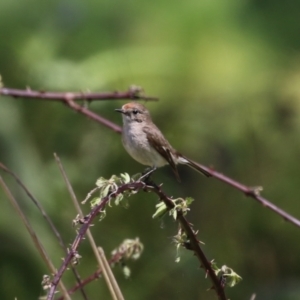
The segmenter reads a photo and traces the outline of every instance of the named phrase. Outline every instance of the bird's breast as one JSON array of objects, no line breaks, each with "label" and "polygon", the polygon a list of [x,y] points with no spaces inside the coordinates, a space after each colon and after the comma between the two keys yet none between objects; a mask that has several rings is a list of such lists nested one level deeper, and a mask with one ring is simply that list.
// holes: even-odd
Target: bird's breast
[{"label": "bird's breast", "polygon": [[135,123],[130,126],[123,126],[122,139],[124,147],[127,151],[135,160],[144,165],[154,167],[159,167],[164,165],[167,163],[165,159],[150,145],[148,140],[147,135],[143,130],[143,128],[140,123]]}]

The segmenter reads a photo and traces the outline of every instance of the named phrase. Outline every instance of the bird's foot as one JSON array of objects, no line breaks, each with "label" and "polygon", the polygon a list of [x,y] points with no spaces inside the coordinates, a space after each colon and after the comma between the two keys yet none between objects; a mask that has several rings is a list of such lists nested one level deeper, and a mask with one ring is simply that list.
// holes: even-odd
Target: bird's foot
[{"label": "bird's foot", "polygon": [[153,168],[149,168],[145,169],[145,170],[142,174],[142,175],[139,180],[142,181],[144,181],[146,183],[150,182],[150,177],[155,170],[158,168],[154,167],[151,167]]}]

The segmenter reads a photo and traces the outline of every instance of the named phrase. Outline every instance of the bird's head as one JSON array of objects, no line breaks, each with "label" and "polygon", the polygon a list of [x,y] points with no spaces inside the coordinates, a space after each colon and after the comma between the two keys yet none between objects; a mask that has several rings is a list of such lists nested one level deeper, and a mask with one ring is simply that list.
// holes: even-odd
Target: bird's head
[{"label": "bird's head", "polygon": [[122,113],[123,117],[123,124],[136,122],[141,123],[152,119],[149,112],[144,105],[141,104],[136,102],[132,102],[130,103],[124,104],[121,109],[115,109],[115,111]]}]

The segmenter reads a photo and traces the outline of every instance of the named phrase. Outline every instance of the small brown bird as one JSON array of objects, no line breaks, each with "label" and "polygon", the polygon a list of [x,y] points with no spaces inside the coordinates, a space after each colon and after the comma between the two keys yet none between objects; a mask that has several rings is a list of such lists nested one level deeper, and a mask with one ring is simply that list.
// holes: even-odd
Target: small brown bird
[{"label": "small brown bird", "polygon": [[116,109],[115,111],[122,113],[123,124],[122,137],[122,141],[125,149],[135,160],[144,165],[152,167],[153,169],[169,164],[171,167],[178,181],[180,181],[180,179],[177,168],[177,164],[184,164],[209,177],[211,175],[199,165],[178,152],[173,148],[155,124],[153,123],[149,112],[144,105],[136,102],[124,104],[121,109]]}]

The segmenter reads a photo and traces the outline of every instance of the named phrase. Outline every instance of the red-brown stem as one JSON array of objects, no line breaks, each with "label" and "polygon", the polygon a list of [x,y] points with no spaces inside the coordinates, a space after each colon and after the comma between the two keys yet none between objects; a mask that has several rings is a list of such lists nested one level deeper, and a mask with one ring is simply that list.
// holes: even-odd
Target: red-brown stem
[{"label": "red-brown stem", "polygon": [[[100,203],[95,207],[92,210],[85,220],[85,223],[81,227],[71,247],[67,256],[64,260],[63,263],[55,275],[50,289],[47,296],[47,300],[52,300],[54,296],[56,288],[63,274],[77,251],[79,245],[83,239],[86,232],[93,220],[111,199],[127,190],[135,190],[137,191],[142,189],[154,192],[159,196],[161,200],[165,202],[166,206],[170,209],[175,208],[171,197],[169,197],[163,192],[161,188],[152,182],[146,185],[144,182],[138,181],[131,183],[122,185],[118,189],[102,199]],[[227,300],[225,293],[220,281],[213,270],[210,263],[201,249],[199,242],[191,226],[179,210],[178,216],[178,220],[190,240],[191,248],[194,252],[201,263],[212,282],[214,288],[220,300]]]},{"label": "red-brown stem", "polygon": [[24,90],[8,88],[4,87],[5,88],[0,89],[0,94],[7,96],[11,96],[17,98],[28,98],[40,100],[46,100],[59,101],[64,102],[66,98],[71,98],[75,100],[85,100],[89,101],[102,100],[110,100],[131,99],[153,101],[159,100],[155,97],[145,96],[140,95],[139,91],[134,89],[129,89],[128,91],[122,92],[114,91],[116,92],[103,92],[99,93],[81,92],[57,92],[37,91],[29,89]]},{"label": "red-brown stem", "polygon": [[79,245],[84,238],[87,230],[91,224],[93,220],[98,214],[106,205],[109,201],[111,199],[115,197],[119,194],[127,190],[133,189],[138,190],[142,189],[145,185],[143,182],[135,182],[133,183],[125,184],[119,187],[116,191],[105,197],[101,201],[97,206],[95,206],[87,217],[84,224],[81,227],[70,249],[68,254],[64,260],[63,263],[55,275],[52,284],[51,288],[50,288],[47,296],[47,300],[52,300],[55,294],[56,288],[63,274],[70,263],[72,259],[76,254]]},{"label": "red-brown stem", "polygon": [[[91,275],[83,280],[79,283],[78,283],[70,289],[69,288],[68,292],[70,295],[74,293],[79,289],[83,287],[94,280],[98,279],[101,275],[102,274],[102,270],[100,269],[98,269]],[[109,265],[112,265],[116,263],[123,257],[124,253],[120,252],[118,252],[108,261]],[[63,295],[56,300],[62,300],[66,298]]]},{"label": "red-brown stem", "polygon": [[298,227],[300,227],[300,220],[294,217],[285,211],[275,205],[259,194],[259,189],[261,188],[253,187],[249,187],[238,182],[212,169],[199,164],[199,166],[209,173],[211,176],[223,182],[240,191],[246,195],[256,200],[265,207],[269,209],[279,215],[285,220],[289,222]]},{"label": "red-brown stem", "polygon": [[[38,98],[52,100],[56,100],[64,102],[72,109],[87,116],[91,119],[111,129],[117,133],[121,133],[121,127],[106,119],[89,110],[88,109],[77,104],[74,100],[81,99],[93,100],[100,99],[102,100],[107,99],[124,99],[129,96],[130,100],[134,96],[139,99],[156,100],[154,97],[140,97],[135,90],[130,90],[126,92],[115,92],[94,94],[92,93],[61,93],[49,92],[26,90],[21,90],[6,88],[0,89],[0,94],[14,97],[38,99]],[[300,227],[300,220],[294,217],[264,198],[252,188],[242,184],[212,169],[199,164],[199,166],[208,172],[213,177],[225,183],[258,201],[260,203],[280,216],[285,220],[299,227]]]},{"label": "red-brown stem", "polygon": [[[177,219],[180,223],[183,230],[186,234],[188,238],[190,246],[193,251],[200,262],[206,273],[211,280],[213,285],[213,288],[216,292],[220,300],[227,300],[224,289],[218,277],[215,272],[212,268],[211,263],[206,257],[200,246],[200,244],[195,233],[190,224],[182,213],[183,212],[179,211],[177,217]],[[154,191],[166,205],[170,211],[172,209],[175,207],[171,197],[167,196],[162,190],[161,187],[157,186],[154,182],[151,182],[151,186],[146,187],[149,189],[154,186]]]}]

